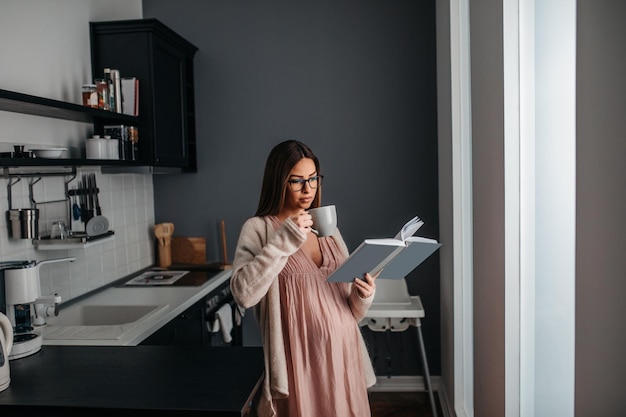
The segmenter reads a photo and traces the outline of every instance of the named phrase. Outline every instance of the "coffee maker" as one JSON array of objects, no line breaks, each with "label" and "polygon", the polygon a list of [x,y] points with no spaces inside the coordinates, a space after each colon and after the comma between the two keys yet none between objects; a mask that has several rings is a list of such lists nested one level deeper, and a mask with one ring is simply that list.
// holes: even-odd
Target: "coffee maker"
[{"label": "coffee maker", "polygon": [[0,271],[4,272],[3,281],[0,286],[4,291],[4,297],[0,297],[0,301],[3,301],[2,307],[13,327],[13,347],[9,356],[10,360],[26,357],[41,350],[42,344],[42,335],[35,331],[35,326],[40,326],[46,324],[46,317],[58,315],[58,306],[62,298],[57,294],[46,296],[41,296],[39,273],[40,265],[66,261],[73,262],[76,258],[70,257],[40,261],[10,261],[0,262]]}]

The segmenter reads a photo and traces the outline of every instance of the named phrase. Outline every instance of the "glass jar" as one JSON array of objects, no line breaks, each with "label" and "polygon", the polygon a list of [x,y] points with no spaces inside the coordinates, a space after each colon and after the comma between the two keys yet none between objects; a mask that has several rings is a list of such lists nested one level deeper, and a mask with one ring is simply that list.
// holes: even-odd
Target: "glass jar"
[{"label": "glass jar", "polygon": [[98,101],[98,108],[105,110],[110,110],[110,102],[109,89],[109,85],[107,81],[103,79],[95,79]]},{"label": "glass jar", "polygon": [[86,84],[82,86],[82,105],[94,108],[98,108],[98,98],[96,86],[95,84]]},{"label": "glass jar", "polygon": [[132,160],[139,160],[139,137],[138,128],[135,126],[128,126],[128,137],[130,144],[130,154]]}]

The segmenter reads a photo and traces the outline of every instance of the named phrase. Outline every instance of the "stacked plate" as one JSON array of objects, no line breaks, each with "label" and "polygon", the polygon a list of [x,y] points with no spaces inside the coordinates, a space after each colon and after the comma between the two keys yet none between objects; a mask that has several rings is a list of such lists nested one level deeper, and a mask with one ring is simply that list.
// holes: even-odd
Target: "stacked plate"
[{"label": "stacked plate", "polygon": [[61,147],[43,147],[39,148],[30,148],[29,152],[30,150],[36,157],[41,158],[56,159],[61,158],[64,152],[67,151],[67,148]]}]

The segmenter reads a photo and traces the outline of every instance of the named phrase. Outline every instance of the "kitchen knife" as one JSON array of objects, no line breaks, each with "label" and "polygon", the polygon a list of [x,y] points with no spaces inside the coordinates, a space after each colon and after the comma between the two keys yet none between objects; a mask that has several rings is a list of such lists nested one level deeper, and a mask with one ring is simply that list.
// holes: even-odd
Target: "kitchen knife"
[{"label": "kitchen knife", "polygon": [[99,196],[98,198],[99,191],[97,187],[97,183],[95,174],[91,174],[93,175],[92,180],[94,192],[95,204],[96,213],[99,217],[102,214],[101,209],[99,202]]},{"label": "kitchen knife", "polygon": [[81,214],[81,218],[82,222],[86,223],[87,219],[87,212],[86,201],[84,192],[84,188],[83,181],[81,180],[79,181],[78,182],[78,189],[77,189],[79,200]]}]

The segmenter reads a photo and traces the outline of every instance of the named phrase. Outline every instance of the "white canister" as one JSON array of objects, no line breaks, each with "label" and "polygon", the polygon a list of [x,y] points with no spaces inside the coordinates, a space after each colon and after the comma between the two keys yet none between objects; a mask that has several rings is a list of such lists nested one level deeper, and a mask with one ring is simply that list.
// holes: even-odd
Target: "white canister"
[{"label": "white canister", "polygon": [[108,144],[108,151],[109,159],[115,160],[119,160],[119,140],[117,139],[109,139],[107,140]]},{"label": "white canister", "polygon": [[86,159],[109,159],[109,148],[108,139],[104,139],[99,137],[98,135],[94,135],[92,138],[86,139]]}]

